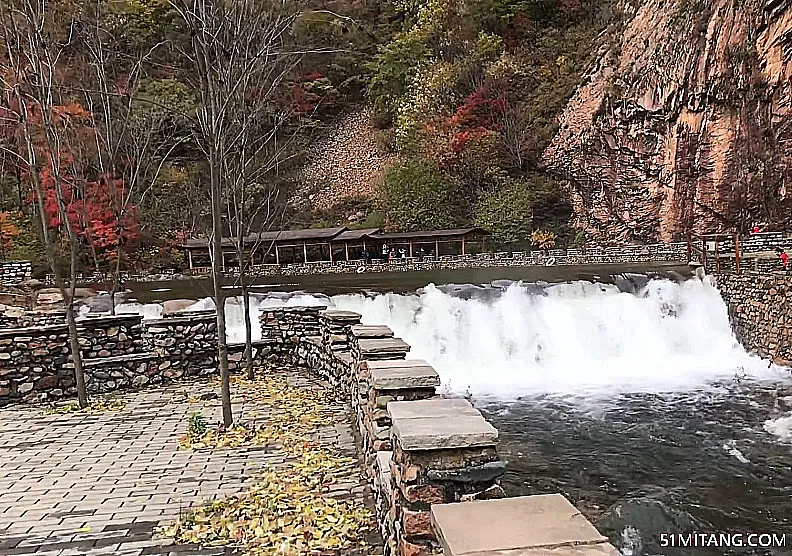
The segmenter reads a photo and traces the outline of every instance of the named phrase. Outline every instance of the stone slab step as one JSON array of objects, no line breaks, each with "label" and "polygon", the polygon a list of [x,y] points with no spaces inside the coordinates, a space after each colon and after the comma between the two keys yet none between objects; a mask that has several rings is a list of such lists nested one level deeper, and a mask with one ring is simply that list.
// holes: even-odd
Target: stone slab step
[{"label": "stone slab step", "polygon": [[418,418],[432,418],[464,415],[481,416],[480,412],[471,405],[466,399],[459,399],[436,399],[409,401],[393,401],[388,403],[387,407],[387,411],[392,420],[398,420]]},{"label": "stone slab step", "polygon": [[395,354],[404,354],[410,351],[410,346],[400,338],[376,338],[372,339],[359,339],[358,344],[363,358],[374,355]]},{"label": "stone slab step", "polygon": [[358,338],[384,338],[393,337],[394,333],[388,326],[380,325],[356,325],[352,327],[352,334]]},{"label": "stone slab step", "polygon": [[431,505],[432,525],[446,556],[618,556],[619,554],[585,517],[561,494],[543,495],[449,504]]},{"label": "stone slab step", "polygon": [[[389,365],[378,365],[373,360],[369,366],[371,374],[371,383],[374,388],[380,390],[391,390],[404,389],[427,388],[435,387],[440,385],[440,377],[436,370],[430,365],[424,361],[418,360],[408,362],[404,360],[397,361],[385,361]],[[393,363],[402,363],[401,365]]]},{"label": "stone slab step", "polygon": [[327,309],[322,313],[322,317],[332,320],[338,321],[351,322],[359,322],[361,318],[361,314],[355,312],[333,309]]},{"label": "stone slab step", "polygon": [[402,449],[407,451],[486,447],[495,446],[498,442],[498,431],[479,414],[475,415],[464,413],[452,413],[446,416],[421,418],[393,419],[392,434],[399,442]]}]

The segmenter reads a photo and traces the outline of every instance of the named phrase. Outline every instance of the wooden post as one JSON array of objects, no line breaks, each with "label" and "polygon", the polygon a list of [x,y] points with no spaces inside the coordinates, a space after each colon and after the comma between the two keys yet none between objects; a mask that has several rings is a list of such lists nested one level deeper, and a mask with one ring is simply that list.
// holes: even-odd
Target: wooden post
[{"label": "wooden post", "polygon": [[308,262],[307,255],[307,245],[305,241],[303,244],[303,246],[304,262],[306,263]]},{"label": "wooden post", "polygon": [[439,241],[437,238],[435,241],[435,256],[438,257],[439,257]]},{"label": "wooden post", "polygon": [[413,258],[413,241],[411,238],[409,241],[409,257],[412,258]]},{"label": "wooden post", "polygon": [[466,241],[464,237],[463,236],[461,243],[461,254],[464,255],[466,254]]},{"label": "wooden post", "polygon": [[349,260],[349,255],[348,242],[345,242],[345,258],[348,263]]},{"label": "wooden post", "polygon": [[279,248],[279,247],[276,243],[275,248],[275,250],[276,264],[280,265]]},{"label": "wooden post", "polygon": [[329,260],[332,264],[333,260],[333,250],[332,243],[328,243],[329,253]]},{"label": "wooden post", "polygon": [[716,235],[715,242],[715,249],[716,267],[716,271],[719,272],[720,270],[719,243],[718,238]]},{"label": "wooden post", "polygon": [[189,268],[191,272],[193,269],[193,255],[192,250],[187,250],[188,256]]},{"label": "wooden post", "polygon": [[735,253],[735,272],[740,275],[740,251],[739,236],[736,232],[734,235]]}]

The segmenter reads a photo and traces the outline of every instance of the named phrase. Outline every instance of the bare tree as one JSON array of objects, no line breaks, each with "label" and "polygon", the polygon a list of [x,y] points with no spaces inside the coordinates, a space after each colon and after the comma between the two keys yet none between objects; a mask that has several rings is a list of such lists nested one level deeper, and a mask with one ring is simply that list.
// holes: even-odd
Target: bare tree
[{"label": "bare tree", "polygon": [[[8,96],[6,109],[16,120],[20,145],[17,149],[3,148],[15,158],[29,176],[35,197],[47,259],[64,302],[79,405],[85,408],[88,403],[74,305],[80,247],[78,237],[67,211],[64,189],[76,187],[65,168],[64,155],[69,150],[71,117],[62,107],[61,97],[63,89],[58,80],[65,51],[71,40],[71,21],[65,28],[68,36],[59,39],[47,26],[47,19],[56,11],[48,8],[46,0],[11,0],[0,4],[5,53],[2,83]],[[46,168],[53,180],[58,215],[68,248],[69,276],[64,278],[59,262],[57,237],[50,230],[45,203],[46,192],[41,173]]]},{"label": "bare tree", "polygon": [[[198,98],[196,142],[205,157],[208,171],[212,213],[212,231],[210,238],[213,287],[213,296],[217,312],[218,361],[221,378],[221,393],[224,426],[228,427],[234,422],[231,408],[227,341],[226,336],[223,251],[223,198],[229,191],[248,192],[255,182],[251,168],[268,143],[266,138],[256,139],[254,132],[259,132],[257,117],[262,114],[262,107],[274,97],[288,70],[281,62],[288,53],[284,40],[298,14],[289,10],[289,3],[271,3],[265,0],[238,0],[230,3],[217,0],[169,0],[190,31],[192,47],[185,53],[197,78],[195,85]],[[237,238],[243,228],[237,225]]]},{"label": "bare tree", "polygon": [[[173,106],[163,105],[161,101],[139,96],[141,84],[146,79],[145,66],[153,54],[163,43],[158,43],[138,51],[132,60],[122,49],[113,33],[104,27],[104,3],[96,1],[86,12],[87,17],[82,26],[81,39],[86,48],[91,71],[88,77],[91,87],[83,90],[87,105],[91,112],[94,131],[97,170],[100,177],[108,181],[106,185],[113,208],[117,242],[112,272],[111,297],[111,312],[115,314],[115,295],[120,287],[121,264],[124,257],[125,222],[136,205],[153,189],[163,167],[174,151],[188,139],[177,120],[183,121],[187,118]],[[116,187],[114,180],[120,180],[121,187]]]}]

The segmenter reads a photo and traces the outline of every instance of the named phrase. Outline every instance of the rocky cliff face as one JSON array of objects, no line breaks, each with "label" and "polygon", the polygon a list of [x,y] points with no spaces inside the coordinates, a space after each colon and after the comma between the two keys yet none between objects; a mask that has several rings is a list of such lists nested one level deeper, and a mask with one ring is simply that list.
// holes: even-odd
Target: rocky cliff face
[{"label": "rocky cliff face", "polygon": [[699,232],[743,230],[758,222],[770,227],[792,226],[792,0],[633,0],[624,4],[623,29],[605,38],[598,62],[570,101],[561,118],[561,128],[543,156],[549,171],[567,182],[577,225],[597,237],[618,240],[672,239],[688,229]]}]

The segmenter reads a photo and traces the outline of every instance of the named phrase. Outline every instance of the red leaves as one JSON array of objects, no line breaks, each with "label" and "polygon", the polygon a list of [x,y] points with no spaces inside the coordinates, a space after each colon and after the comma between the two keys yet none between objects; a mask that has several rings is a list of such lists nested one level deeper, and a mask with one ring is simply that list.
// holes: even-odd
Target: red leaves
[{"label": "red leaves", "polygon": [[486,86],[482,86],[468,96],[452,117],[448,121],[449,125],[453,127],[459,127],[464,129],[477,128],[482,128],[494,130],[498,128],[497,119],[507,109],[507,102],[501,95],[493,99],[490,95],[490,91]]},{"label": "red leaves", "polygon": [[292,97],[292,106],[295,113],[302,114],[313,112],[321,99],[318,95],[306,91],[301,84],[295,83],[292,87],[291,95]]},{"label": "red leaves", "polygon": [[[110,259],[115,257],[118,246],[137,240],[140,232],[136,207],[132,205],[124,205],[126,193],[123,180],[100,175],[98,180],[85,182],[81,187],[70,178],[62,176],[59,184],[61,201],[58,200],[58,190],[50,168],[45,168],[40,174],[44,198],[44,208],[50,228],[60,229],[64,223],[63,218],[64,213],[78,238],[103,253]],[[59,209],[62,201],[64,210]]]}]

